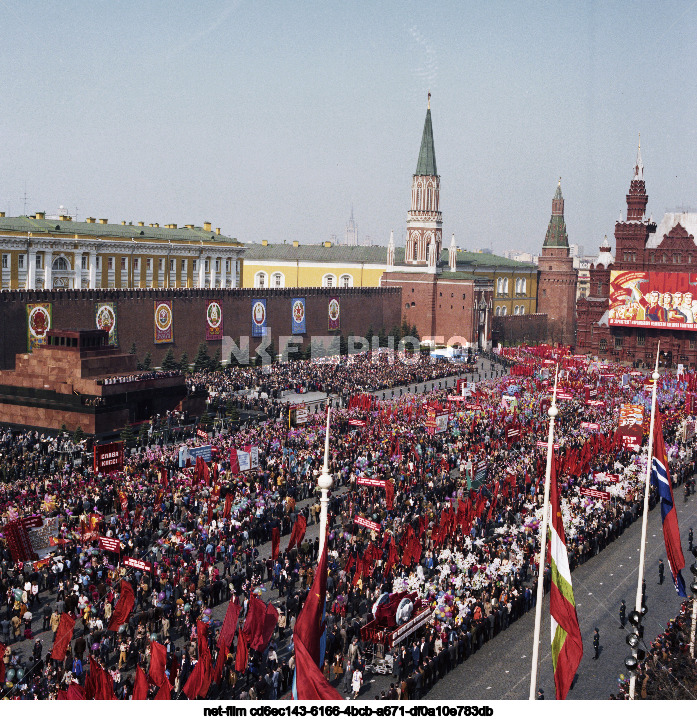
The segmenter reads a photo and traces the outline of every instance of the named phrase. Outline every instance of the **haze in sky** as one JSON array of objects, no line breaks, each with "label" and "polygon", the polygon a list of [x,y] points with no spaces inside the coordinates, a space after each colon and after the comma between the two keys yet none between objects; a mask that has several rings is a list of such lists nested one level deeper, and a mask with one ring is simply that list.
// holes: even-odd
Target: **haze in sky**
[{"label": "haze in sky", "polygon": [[611,239],[633,172],[640,132],[650,212],[657,219],[669,208],[697,206],[696,2],[416,2],[409,0],[354,3],[342,1],[292,2],[200,0],[196,2],[0,0],[0,71],[2,79],[0,209],[15,216],[25,211],[55,212],[63,204],[71,214],[137,222],[213,224],[243,242],[296,240],[312,244],[343,235],[353,205],[360,236],[386,245],[391,228],[402,240],[427,103],[430,90],[445,244],[454,231],[458,247],[540,252],[558,179],[561,175],[569,240],[594,254],[605,233]]}]

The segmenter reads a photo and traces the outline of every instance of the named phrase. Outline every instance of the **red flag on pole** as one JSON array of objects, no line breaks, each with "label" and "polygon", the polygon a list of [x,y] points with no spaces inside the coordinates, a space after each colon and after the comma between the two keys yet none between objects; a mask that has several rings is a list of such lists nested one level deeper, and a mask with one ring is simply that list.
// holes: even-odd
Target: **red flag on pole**
[{"label": "red flag on pole", "polygon": [[279,555],[280,539],[280,530],[277,526],[272,529],[272,560],[276,561]]},{"label": "red flag on pole", "polygon": [[146,700],[148,692],[148,681],[145,673],[139,665],[137,665],[136,670],[135,681],[132,694],[132,700]]},{"label": "red flag on pole", "polygon": [[73,617],[66,613],[62,613],[52,649],[51,658],[58,661],[64,661],[67,649],[72,638],[75,621]]},{"label": "red flag on pole", "polygon": [[153,640],[150,645],[151,657],[149,671],[149,677],[153,684],[159,687],[163,684],[166,676],[165,672],[166,666],[166,657],[167,655],[165,646]]},{"label": "red flag on pole", "polygon": [[124,579],[121,580],[120,593],[118,601],[112,615],[108,628],[109,631],[117,631],[121,625],[126,622],[133,608],[135,599],[133,589],[130,583]]}]

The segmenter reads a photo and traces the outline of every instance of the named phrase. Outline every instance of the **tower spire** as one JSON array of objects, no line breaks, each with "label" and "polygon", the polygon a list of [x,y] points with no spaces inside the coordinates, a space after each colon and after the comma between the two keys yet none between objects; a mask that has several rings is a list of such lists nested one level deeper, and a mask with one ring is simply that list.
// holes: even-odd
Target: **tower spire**
[{"label": "tower spire", "polygon": [[564,217],[564,201],[561,189],[561,178],[560,176],[552,203],[552,213],[544,242],[543,247],[561,247],[568,248],[568,239]]},{"label": "tower spire", "polygon": [[422,137],[421,145],[415,175],[420,176],[438,176],[437,170],[434,145],[430,106],[430,92],[429,95],[429,101]]},{"label": "tower spire", "polygon": [[638,146],[636,163],[635,168],[634,180],[643,180],[643,166],[641,154],[641,143],[640,132]]}]

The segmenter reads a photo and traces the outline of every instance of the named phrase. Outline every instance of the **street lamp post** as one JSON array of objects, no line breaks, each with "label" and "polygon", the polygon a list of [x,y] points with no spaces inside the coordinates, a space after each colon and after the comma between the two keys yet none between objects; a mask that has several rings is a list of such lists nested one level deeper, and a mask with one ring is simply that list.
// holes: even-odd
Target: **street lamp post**
[{"label": "street lamp post", "polygon": [[331,406],[328,402],[327,407],[327,414],[324,455],[324,463],[321,475],[319,476],[317,484],[321,492],[320,505],[319,553],[317,558],[321,558],[326,541],[326,531],[328,515],[328,493],[333,484],[333,480],[329,470],[328,462],[329,458],[329,434],[331,410]]}]

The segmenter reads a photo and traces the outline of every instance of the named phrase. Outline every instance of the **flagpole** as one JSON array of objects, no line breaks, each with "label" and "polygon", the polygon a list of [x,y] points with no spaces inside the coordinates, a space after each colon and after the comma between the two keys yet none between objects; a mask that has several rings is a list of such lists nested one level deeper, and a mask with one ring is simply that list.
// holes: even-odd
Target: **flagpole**
[{"label": "flagpole", "polygon": [[[642,608],[642,589],[644,577],[645,555],[648,519],[650,484],[653,454],[653,441],[657,392],[657,384],[659,377],[658,368],[660,349],[660,341],[658,342],[654,373],[652,375],[653,384],[652,395],[650,425],[648,441],[648,450],[645,483],[643,515],[640,549],[639,568],[635,605],[635,610],[640,613]],[[638,662],[630,673],[629,699],[634,701]],[[638,647],[632,650],[633,657],[637,659]]]},{"label": "flagpole", "polygon": [[329,434],[330,426],[331,406],[328,401],[327,408],[327,413],[324,454],[324,463],[321,475],[319,476],[317,484],[321,492],[320,507],[319,551],[318,558],[321,558],[326,540],[326,530],[328,514],[328,492],[332,486],[333,480],[329,470],[328,462],[329,460]]},{"label": "flagpole", "polygon": [[538,671],[538,660],[544,587],[544,572],[546,556],[546,545],[548,525],[548,511],[550,491],[551,469],[553,454],[554,432],[555,417],[559,414],[556,404],[557,386],[559,367],[557,363],[555,377],[552,401],[547,413],[550,419],[549,425],[546,472],[544,489],[543,516],[540,532],[540,552],[538,568],[538,581],[534,632],[529,700],[535,700],[536,696]]}]

